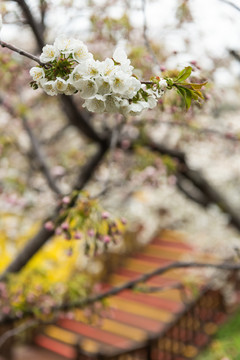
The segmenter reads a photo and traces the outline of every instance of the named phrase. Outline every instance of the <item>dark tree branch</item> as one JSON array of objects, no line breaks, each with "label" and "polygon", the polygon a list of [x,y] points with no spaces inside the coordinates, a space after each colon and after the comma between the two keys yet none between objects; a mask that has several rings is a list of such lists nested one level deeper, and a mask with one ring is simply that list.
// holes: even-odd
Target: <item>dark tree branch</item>
[{"label": "dark tree branch", "polygon": [[215,264],[217,263],[212,263],[182,262],[174,262],[165,266],[158,267],[158,268],[150,272],[144,274],[137,278],[125,283],[122,285],[114,287],[107,291],[90,297],[85,299],[81,299],[73,303],[69,304],[64,304],[53,309],[55,310],[68,310],[75,307],[80,307],[88,305],[106,298],[112,296],[116,295],[122,291],[126,289],[133,289],[136,285],[140,283],[144,283],[152,278],[156,276],[162,275],[171,270],[179,269],[196,268],[210,268],[229,271],[240,270],[240,264],[238,263],[233,264],[227,263],[223,263]]},{"label": "dark tree branch", "polygon": [[167,155],[176,159],[180,162],[179,163],[186,165],[186,158],[185,153],[175,149],[171,149],[161,144],[156,144],[152,142],[148,142],[146,146],[150,148],[152,150],[158,152],[162,154]]},{"label": "dark tree branch", "polygon": [[[49,187],[55,194],[60,195],[61,195],[61,191],[56,184],[55,181],[52,176],[47,164],[39,143],[30,126],[26,117],[25,116],[21,116],[21,121],[22,119],[23,126],[29,137],[33,151],[34,154],[37,160],[38,166],[38,167],[42,173],[47,182]],[[5,103],[2,97],[0,97],[0,102],[13,117],[19,117],[15,112],[14,108],[8,104]]]},{"label": "dark tree branch", "polygon": [[94,172],[104,157],[107,152],[109,148],[109,143],[108,145],[107,143],[100,147],[100,148],[98,152],[89,160],[80,172],[76,183],[74,187],[74,189],[79,190],[81,190],[85,185],[91,178]]},{"label": "dark tree branch", "polygon": [[105,138],[101,137],[94,129],[89,122],[90,115],[87,120],[87,115],[86,115],[82,112],[79,111],[74,101],[72,96],[61,95],[60,97],[63,111],[64,111],[68,118],[70,123],[78,129],[83,134],[88,138],[93,141],[99,144],[104,144],[108,142],[109,141]]},{"label": "dark tree branch", "polygon": [[[70,123],[76,127],[87,137],[99,145],[100,149],[86,165],[81,169],[79,177],[72,191],[77,190],[81,190],[91,178],[97,167],[102,160],[109,147],[109,134],[103,138],[97,133],[84,116],[78,109],[71,96],[60,96],[62,102],[64,111],[68,117]],[[32,257],[46,242],[54,233],[54,231],[48,230],[43,225],[49,220],[53,221],[53,223],[57,223],[62,220],[60,213],[62,206],[61,206],[57,206],[52,216],[44,221],[42,226],[38,233],[31,239],[29,241],[0,277],[0,280],[4,280],[9,273],[20,271]],[[14,0],[17,2],[24,13],[27,20],[34,33],[40,52],[44,44],[43,36],[39,31],[39,26],[33,16],[28,6],[24,0]],[[68,207],[74,206],[77,197],[74,197]]]},{"label": "dark tree branch", "polygon": [[45,29],[45,19],[47,7],[48,6],[46,0],[40,0],[40,6],[41,22],[41,32],[44,33]]},{"label": "dark tree branch", "polygon": [[51,136],[46,138],[41,141],[41,144],[48,145],[53,144],[61,138],[65,132],[70,126],[70,124],[66,124],[64,125],[60,128],[60,129],[56,131],[56,133]]},{"label": "dark tree branch", "polygon": [[186,167],[182,169],[182,174],[189,180],[199,189],[201,190],[204,195],[208,198],[210,202],[215,204],[225,213],[229,216],[230,222],[239,232],[240,230],[240,218],[237,212],[233,210],[233,209],[224,197],[215,189],[211,186],[205,178],[199,172],[195,170],[191,170],[187,165]]},{"label": "dark tree branch", "polygon": [[240,55],[234,50],[229,50],[230,55],[232,55],[239,63],[240,61]]},{"label": "dark tree branch", "polygon": [[[164,146],[152,143],[148,143],[148,147],[152,150],[159,152],[159,153],[168,155],[178,160],[179,164],[176,172],[192,183],[203,195],[202,200],[204,205],[208,200],[209,204],[213,203],[217,205],[221,210],[229,216],[230,222],[239,232],[240,230],[240,217],[236,212],[230,205],[224,197],[215,189],[210,184],[202,175],[199,171],[193,170],[187,165],[185,154],[177,150],[169,149]],[[194,197],[191,199],[195,201]],[[181,183],[180,186],[181,189]]]},{"label": "dark tree branch", "polygon": [[32,257],[46,242],[48,240],[54,235],[54,230],[48,230],[44,227],[44,223],[39,231],[34,237],[29,240],[22,250],[18,253],[16,257],[10,264],[7,268],[0,276],[0,281],[1,281],[5,280],[7,275],[11,273],[14,273],[20,271]]},{"label": "dark tree branch", "polygon": [[210,203],[209,199],[198,189],[191,184],[190,182],[186,183],[186,179],[180,174],[177,174],[176,177],[177,177],[177,181],[176,185],[180,191],[186,195],[189,199],[197,203],[203,207],[207,207]]},{"label": "dark tree branch", "polygon": [[45,161],[45,158],[43,154],[40,146],[39,143],[27,121],[26,117],[22,117],[23,126],[26,131],[27,132],[31,142],[32,148],[34,152],[38,162],[39,168],[47,181],[48,184],[51,190],[58,195],[61,195],[61,191],[58,187],[55,181],[52,176],[50,171]]},{"label": "dark tree branch", "polygon": [[[165,266],[161,266],[157,268],[150,272],[142,274],[142,275],[119,286],[114,287],[106,291],[86,298],[80,299],[74,302],[68,303],[64,303],[60,305],[54,306],[51,310],[53,313],[59,311],[67,311],[76,308],[81,308],[115,295],[127,289],[134,289],[134,287],[140,283],[144,283],[154,277],[162,275],[169,271],[178,269],[201,268],[209,268],[222,270],[229,271],[233,271],[240,270],[240,263],[210,263],[200,262],[202,263],[194,262],[177,262],[172,263]],[[15,321],[20,320],[16,317],[7,315],[1,318],[0,324],[11,323]],[[34,311],[30,310],[24,314],[25,317],[34,316]]]},{"label": "dark tree branch", "polygon": [[[63,205],[59,205],[55,210],[52,216],[44,221],[41,228],[37,234],[27,242],[27,243],[17,256],[2,274],[0,277],[0,281],[4,280],[9,273],[14,273],[20,271],[34,255],[54,234],[54,230],[49,230],[45,228],[44,224],[50,220],[54,223],[60,221],[62,218],[60,214]],[[108,146],[102,146],[94,156],[83,167],[80,172],[78,180],[73,190],[77,190],[80,191],[86,184],[89,181],[108,150]],[[77,199],[75,196],[68,206],[69,208],[73,206]]]},{"label": "dark tree branch", "polygon": [[40,24],[38,24],[36,20],[33,16],[31,11],[28,6],[25,0],[14,0],[20,7],[22,11],[25,16],[27,22],[31,28],[33,32],[37,42],[40,52],[44,45],[44,40],[41,32],[41,28]]}]

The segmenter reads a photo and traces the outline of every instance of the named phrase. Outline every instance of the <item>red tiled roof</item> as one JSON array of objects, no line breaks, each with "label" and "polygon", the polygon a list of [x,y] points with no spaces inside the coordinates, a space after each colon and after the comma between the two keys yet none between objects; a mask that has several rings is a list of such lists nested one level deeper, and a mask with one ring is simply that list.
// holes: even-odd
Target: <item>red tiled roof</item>
[{"label": "red tiled roof", "polygon": [[[125,290],[118,294],[108,299],[109,306],[107,313],[98,325],[92,325],[88,323],[80,309],[77,313],[77,320],[64,319],[58,320],[56,325],[47,326],[42,333],[36,336],[35,343],[58,353],[69,359],[74,359],[75,353],[74,345],[79,341],[84,354],[94,354],[109,355],[127,351],[133,348],[141,348],[147,341],[161,333],[169,324],[173,322],[184,309],[181,295],[178,289],[169,289],[169,290],[153,293],[144,293]],[[103,290],[122,284],[125,282],[138,277],[142,274],[162,266],[181,259],[182,255],[192,253],[192,248],[186,243],[182,237],[174,235],[172,232],[167,232],[162,236],[155,237],[154,240],[141,251],[127,258],[124,265],[112,274],[107,284],[103,284]],[[157,276],[146,282],[151,286],[170,286],[181,283],[186,275],[186,271],[182,270],[173,270],[161,276]],[[199,334],[199,342],[201,342],[201,337]]]}]

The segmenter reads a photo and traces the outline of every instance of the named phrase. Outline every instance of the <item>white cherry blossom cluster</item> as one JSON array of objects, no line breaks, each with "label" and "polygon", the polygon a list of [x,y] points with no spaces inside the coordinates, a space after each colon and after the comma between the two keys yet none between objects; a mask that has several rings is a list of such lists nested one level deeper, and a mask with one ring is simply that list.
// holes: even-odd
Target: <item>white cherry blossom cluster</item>
[{"label": "white cherry blossom cluster", "polygon": [[149,84],[142,84],[133,74],[133,68],[125,52],[122,48],[117,48],[114,53],[112,58],[107,58],[103,61],[95,60],[85,44],[81,41],[73,38],[68,38],[60,35],[55,41],[53,45],[45,45],[39,58],[43,65],[31,68],[30,73],[33,79],[31,84],[35,89],[39,87],[43,89],[48,95],[53,96],[59,94],[71,95],[78,92],[85,101],[83,106],[92,112],[101,113],[105,112],[114,113],[121,113],[125,115],[138,115],[145,109],[154,108],[157,104],[158,100],[163,94],[168,85],[166,80],[159,78],[157,82]]}]

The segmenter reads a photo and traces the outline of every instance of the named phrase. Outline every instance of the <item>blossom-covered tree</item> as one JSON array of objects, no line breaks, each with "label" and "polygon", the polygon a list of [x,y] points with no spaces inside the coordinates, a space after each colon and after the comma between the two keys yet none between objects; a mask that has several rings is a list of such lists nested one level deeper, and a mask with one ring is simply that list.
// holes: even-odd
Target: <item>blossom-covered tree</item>
[{"label": "blossom-covered tree", "polygon": [[[57,5],[50,1],[31,3],[24,0],[2,1],[1,8],[4,23],[1,34],[1,78],[0,101],[2,110],[0,124],[2,134],[0,138],[1,163],[0,184],[1,224],[1,264],[0,303],[2,318],[20,318],[25,314],[38,314],[39,303],[46,314],[89,294],[93,288],[89,278],[97,271],[96,260],[102,253],[120,251],[129,246],[129,238],[136,246],[136,238],[144,244],[158,228],[176,228],[187,233],[189,238],[199,250],[217,251],[223,260],[237,254],[240,224],[238,212],[240,201],[237,189],[239,156],[237,110],[229,120],[223,111],[235,110],[239,88],[237,81],[229,90],[211,88],[212,78],[226,63],[232,64],[230,56],[223,65],[212,55],[208,58],[214,65],[214,69],[200,68],[200,61],[192,60],[179,67],[169,68],[168,59],[179,56],[176,51],[170,53],[165,44],[149,39],[146,17],[146,2],[142,0],[141,9],[114,1],[93,2],[79,5],[78,1],[63,1]],[[178,28],[183,28],[192,18],[188,1],[182,1],[176,11]],[[142,31],[133,26],[135,11],[140,11],[143,16]],[[4,29],[18,30],[18,36],[9,39]],[[87,35],[83,35],[85,26],[78,20],[86,11]],[[237,269],[239,264],[220,264],[218,268]],[[191,52],[190,42],[185,38],[185,53]],[[194,266],[196,258],[189,263],[175,266]],[[218,286],[224,284],[224,276],[221,275]],[[227,100],[220,107],[219,98]],[[120,6],[120,15],[116,17],[116,9]],[[229,93],[235,103],[228,101]],[[115,17],[110,15],[115,8]],[[231,167],[228,157],[231,153]],[[9,297],[13,303],[9,307]]]}]

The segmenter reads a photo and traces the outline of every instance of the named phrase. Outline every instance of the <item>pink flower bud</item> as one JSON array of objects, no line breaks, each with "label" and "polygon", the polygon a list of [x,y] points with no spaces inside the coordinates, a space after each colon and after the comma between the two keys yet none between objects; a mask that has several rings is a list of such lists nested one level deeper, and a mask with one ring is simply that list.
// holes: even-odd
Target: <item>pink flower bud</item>
[{"label": "pink flower bud", "polygon": [[70,247],[67,251],[67,256],[70,256],[68,257],[72,256],[73,252],[73,249],[71,248]]},{"label": "pink flower bud", "polygon": [[102,219],[108,219],[110,215],[109,214],[108,212],[103,212],[102,215]]},{"label": "pink flower bud", "polygon": [[67,222],[63,222],[61,225],[61,228],[64,230],[68,230],[69,228],[69,224]]},{"label": "pink flower bud", "polygon": [[44,228],[47,230],[52,231],[54,229],[54,225],[52,221],[48,221],[44,224]]},{"label": "pink flower bud", "polygon": [[82,238],[82,234],[80,232],[76,231],[74,235],[74,238],[77,239],[81,239]]},{"label": "pink flower bud", "polygon": [[88,236],[93,237],[94,237],[95,233],[94,229],[89,229],[88,232]]},{"label": "pink flower bud", "polygon": [[64,196],[62,199],[62,203],[65,204],[69,204],[70,202],[70,197],[68,196]]},{"label": "pink flower bud", "polygon": [[56,236],[57,235],[61,235],[62,231],[63,230],[59,227],[57,227],[55,231]]},{"label": "pink flower bud", "polygon": [[196,60],[192,60],[190,63],[195,66],[197,65],[197,61]]},{"label": "pink flower bud", "polygon": [[127,224],[127,220],[125,218],[121,218],[121,221],[123,225],[126,225]]},{"label": "pink flower bud", "polygon": [[107,244],[107,242],[108,244],[111,240],[110,236],[107,235],[103,237],[103,242]]}]

